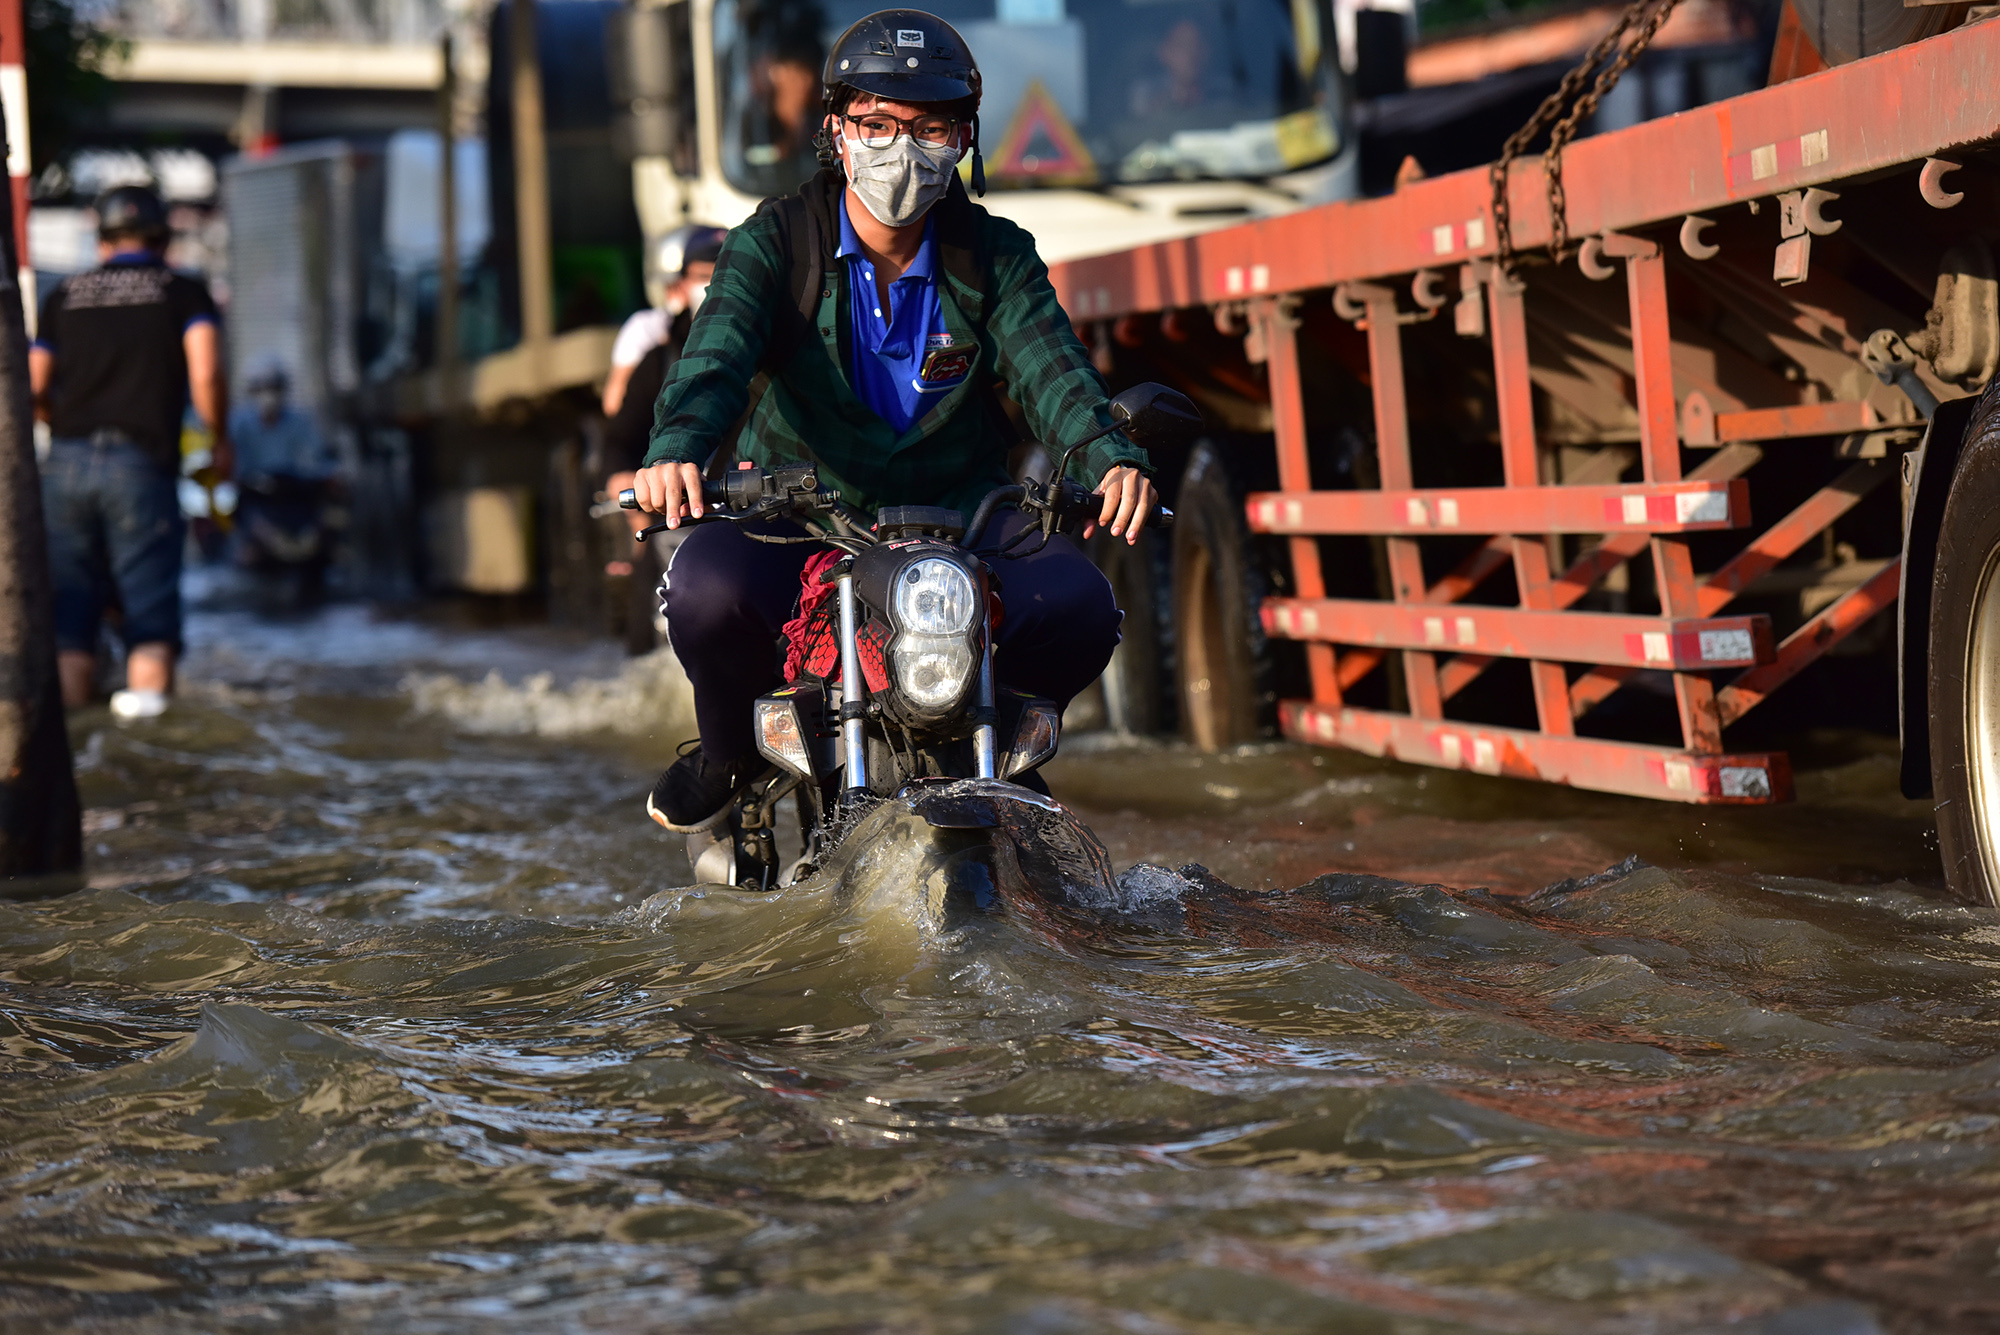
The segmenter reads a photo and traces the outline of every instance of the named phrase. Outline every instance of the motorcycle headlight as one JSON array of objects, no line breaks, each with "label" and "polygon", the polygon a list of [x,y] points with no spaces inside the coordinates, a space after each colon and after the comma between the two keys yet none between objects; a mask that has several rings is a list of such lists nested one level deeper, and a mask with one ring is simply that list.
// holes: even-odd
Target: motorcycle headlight
[{"label": "motorcycle headlight", "polygon": [[976,584],[958,563],[934,557],[915,561],[896,575],[893,599],[896,627],[907,634],[924,637],[958,636],[970,629],[979,610]]},{"label": "motorcycle headlight", "polygon": [[972,646],[960,635],[922,635],[906,633],[898,637],[891,654],[899,689],[909,702],[923,710],[942,710],[954,705],[963,697],[977,666]]}]

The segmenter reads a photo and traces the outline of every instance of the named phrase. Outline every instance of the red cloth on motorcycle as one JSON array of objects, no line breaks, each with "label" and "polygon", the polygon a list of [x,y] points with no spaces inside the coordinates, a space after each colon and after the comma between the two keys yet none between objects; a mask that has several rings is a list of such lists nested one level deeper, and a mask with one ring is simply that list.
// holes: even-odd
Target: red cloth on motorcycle
[{"label": "red cloth on motorcycle", "polygon": [[829,611],[836,611],[837,583],[821,583],[821,576],[846,554],[837,549],[829,549],[813,555],[800,574],[801,588],[795,614],[782,628],[787,646],[784,674],[785,682],[797,681],[803,669],[823,680],[831,680],[836,676],[839,663],[837,625]]},{"label": "red cloth on motorcycle", "polygon": [[[800,574],[801,589],[794,617],[782,627],[787,647],[783,678],[789,683],[805,675],[830,683],[840,678],[837,582],[822,582],[822,575],[845,556],[843,552],[831,549],[812,556]],[[868,690],[878,692],[887,689],[886,653],[888,629],[872,619],[859,630],[857,649]],[[989,586],[990,626],[996,634],[1003,618],[1003,605],[997,587]]]},{"label": "red cloth on motorcycle", "polygon": [[[797,681],[803,674],[829,683],[840,678],[840,651],[838,631],[838,582],[823,582],[823,574],[846,555],[831,549],[812,556],[800,574],[801,588],[795,616],[782,627],[786,642],[785,681]],[[887,690],[886,628],[871,620],[860,629],[857,646],[863,677],[870,692]]]}]

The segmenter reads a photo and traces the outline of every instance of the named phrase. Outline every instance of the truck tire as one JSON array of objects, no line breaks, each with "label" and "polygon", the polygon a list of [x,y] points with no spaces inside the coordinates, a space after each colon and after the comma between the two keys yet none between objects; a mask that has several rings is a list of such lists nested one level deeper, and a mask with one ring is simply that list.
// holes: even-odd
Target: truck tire
[{"label": "truck tire", "polygon": [[1172,571],[1177,690],[1183,734],[1200,749],[1214,751],[1255,739],[1261,734],[1269,691],[1270,667],[1258,611],[1264,592],[1262,576],[1251,557],[1242,501],[1231,481],[1220,449],[1205,440],[1193,449],[1176,498]]},{"label": "truck tire", "polygon": [[1932,779],[1940,847],[1947,881],[1954,895],[1974,903],[2000,905],[2000,396],[1989,390],[1971,417],[1938,530],[1929,627],[1928,688]]},{"label": "truck tire", "polygon": [[1169,653],[1164,633],[1166,602],[1164,549],[1157,531],[1146,527],[1135,545],[1102,530],[1089,541],[1088,554],[1111,584],[1116,604],[1123,612],[1120,643],[1101,677],[1107,731],[1145,737],[1161,732],[1167,724],[1162,699],[1171,688],[1165,676]]}]

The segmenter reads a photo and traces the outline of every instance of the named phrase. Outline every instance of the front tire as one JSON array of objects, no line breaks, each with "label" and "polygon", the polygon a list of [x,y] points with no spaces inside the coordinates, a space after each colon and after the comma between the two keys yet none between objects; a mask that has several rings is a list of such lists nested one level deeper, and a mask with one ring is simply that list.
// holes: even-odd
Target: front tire
[{"label": "front tire", "polygon": [[1948,884],[1955,896],[1974,903],[2000,905],[2000,397],[1990,391],[1972,415],[1940,524],[1932,592],[1928,662],[1931,762],[1940,848]]},{"label": "front tire", "polygon": [[1155,529],[1143,528],[1135,545],[1102,529],[1088,543],[1088,554],[1111,585],[1115,602],[1123,613],[1120,642],[1101,677],[1106,730],[1124,735],[1151,736],[1167,727],[1165,697],[1169,689],[1165,667],[1170,644],[1165,618],[1163,547]]},{"label": "front tire", "polygon": [[1193,449],[1177,495],[1173,543],[1174,630],[1182,730],[1202,750],[1217,751],[1260,736],[1269,699],[1270,664],[1258,611],[1265,588],[1252,558],[1241,497],[1231,481],[1220,449],[1205,440]]}]

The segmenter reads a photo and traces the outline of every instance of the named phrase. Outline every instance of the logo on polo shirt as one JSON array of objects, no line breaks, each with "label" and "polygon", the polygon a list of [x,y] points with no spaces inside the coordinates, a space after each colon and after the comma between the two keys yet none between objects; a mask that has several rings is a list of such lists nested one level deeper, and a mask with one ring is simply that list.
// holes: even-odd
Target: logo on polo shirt
[{"label": "logo on polo shirt", "polygon": [[953,343],[948,335],[931,335],[927,340],[927,351],[918,376],[922,385],[929,386],[960,380],[969,374],[978,351],[978,346],[975,342]]}]

